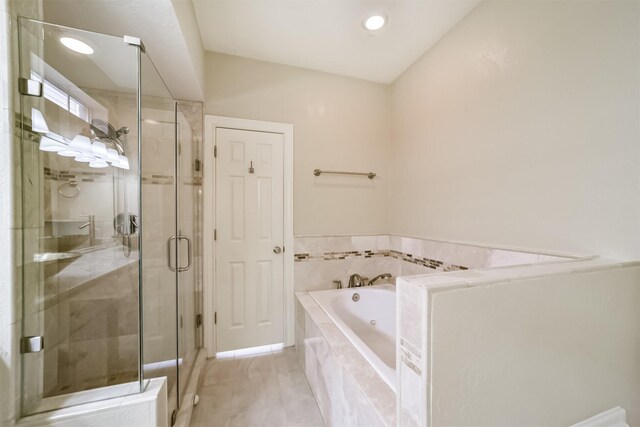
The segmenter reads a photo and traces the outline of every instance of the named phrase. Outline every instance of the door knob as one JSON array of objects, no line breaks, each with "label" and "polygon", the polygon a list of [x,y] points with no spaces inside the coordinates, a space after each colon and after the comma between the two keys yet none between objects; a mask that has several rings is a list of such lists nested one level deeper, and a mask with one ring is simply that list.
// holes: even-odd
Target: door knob
[{"label": "door knob", "polygon": [[280,254],[282,252],[282,248],[278,246],[276,246],[273,248],[273,252],[276,254]]}]

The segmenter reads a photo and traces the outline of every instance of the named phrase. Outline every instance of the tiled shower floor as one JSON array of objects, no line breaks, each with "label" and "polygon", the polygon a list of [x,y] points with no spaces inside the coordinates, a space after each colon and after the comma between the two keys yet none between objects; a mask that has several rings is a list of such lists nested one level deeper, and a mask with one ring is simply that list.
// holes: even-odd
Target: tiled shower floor
[{"label": "tiled shower floor", "polygon": [[191,427],[240,427],[263,426],[286,427],[324,427],[323,420],[302,368],[297,358],[295,349],[291,347],[277,352],[226,359],[213,359],[206,362],[198,390],[200,401],[195,408],[192,416]]}]

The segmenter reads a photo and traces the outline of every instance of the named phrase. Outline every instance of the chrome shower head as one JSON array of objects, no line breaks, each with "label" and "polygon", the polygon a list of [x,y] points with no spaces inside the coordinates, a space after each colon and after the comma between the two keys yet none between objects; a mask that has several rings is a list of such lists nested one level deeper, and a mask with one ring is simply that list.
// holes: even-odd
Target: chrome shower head
[{"label": "chrome shower head", "polygon": [[129,127],[122,127],[117,130],[108,122],[98,119],[93,119],[90,125],[92,133],[98,138],[104,142],[110,143],[113,145],[120,155],[126,156],[125,141],[120,137],[129,133]]}]

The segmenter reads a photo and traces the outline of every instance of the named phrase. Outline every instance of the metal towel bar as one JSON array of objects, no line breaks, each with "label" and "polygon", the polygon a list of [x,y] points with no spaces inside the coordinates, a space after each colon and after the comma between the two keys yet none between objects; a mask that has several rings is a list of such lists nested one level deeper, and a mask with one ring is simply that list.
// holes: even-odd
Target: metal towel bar
[{"label": "metal towel bar", "polygon": [[319,169],[315,169],[314,172],[313,172],[315,176],[319,176],[322,174],[332,174],[353,175],[366,176],[370,179],[376,178],[376,174],[372,172],[357,172],[335,171],[324,171]]}]

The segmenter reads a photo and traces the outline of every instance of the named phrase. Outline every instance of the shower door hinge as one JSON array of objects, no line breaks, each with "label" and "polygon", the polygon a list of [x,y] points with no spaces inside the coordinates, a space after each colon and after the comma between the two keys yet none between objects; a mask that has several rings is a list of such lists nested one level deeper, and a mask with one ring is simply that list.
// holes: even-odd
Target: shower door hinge
[{"label": "shower door hinge", "polygon": [[218,240],[217,239],[217,229],[214,229],[214,241]]},{"label": "shower door hinge", "polygon": [[43,86],[42,82],[36,80],[24,78],[19,78],[18,84],[19,88],[19,93],[23,95],[37,97],[42,97],[43,93]]},{"label": "shower door hinge", "polygon": [[196,327],[201,327],[202,325],[202,316],[201,314],[197,314],[196,317]]},{"label": "shower door hinge", "polygon": [[36,353],[42,351],[44,347],[44,341],[42,336],[26,336],[21,338],[20,345],[20,350],[22,354],[29,353]]},{"label": "shower door hinge", "polygon": [[214,158],[217,158],[217,145],[214,145]]},{"label": "shower door hinge", "polygon": [[124,43],[130,45],[137,46],[140,48],[141,52],[146,53],[146,50],[144,44],[141,40],[140,38],[131,36],[124,35],[123,38]]},{"label": "shower door hinge", "polygon": [[218,325],[217,324],[217,312],[214,312],[214,324]]}]

